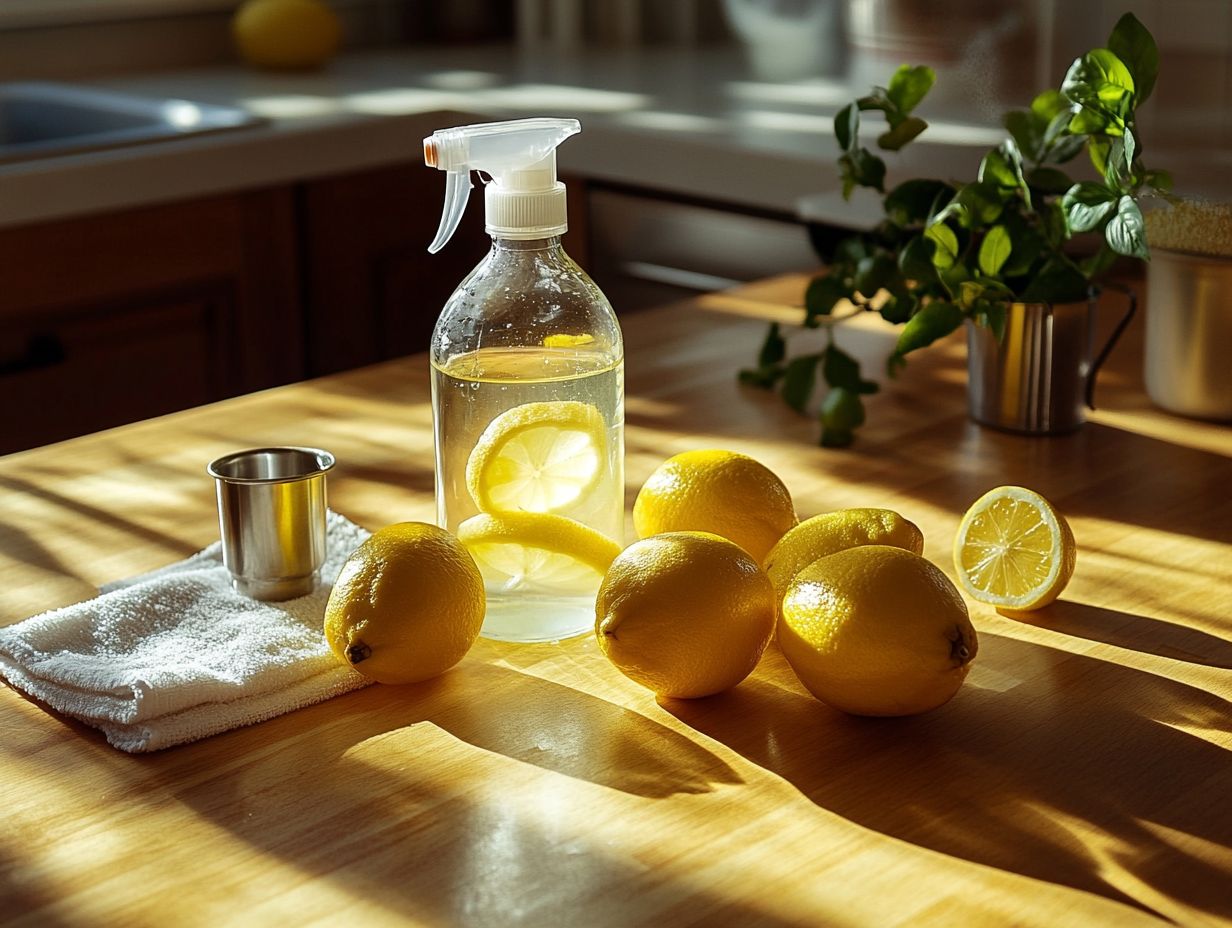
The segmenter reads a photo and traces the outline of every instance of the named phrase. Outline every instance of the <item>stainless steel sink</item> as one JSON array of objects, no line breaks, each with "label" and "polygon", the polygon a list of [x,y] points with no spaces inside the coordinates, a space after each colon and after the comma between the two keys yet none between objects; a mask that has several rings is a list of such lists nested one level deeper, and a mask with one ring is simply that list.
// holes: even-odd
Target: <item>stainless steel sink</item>
[{"label": "stainless steel sink", "polygon": [[117,92],[55,83],[25,82],[21,83],[0,83],[0,164],[176,139],[204,134],[241,129],[266,121],[240,108],[169,99],[148,98]]}]

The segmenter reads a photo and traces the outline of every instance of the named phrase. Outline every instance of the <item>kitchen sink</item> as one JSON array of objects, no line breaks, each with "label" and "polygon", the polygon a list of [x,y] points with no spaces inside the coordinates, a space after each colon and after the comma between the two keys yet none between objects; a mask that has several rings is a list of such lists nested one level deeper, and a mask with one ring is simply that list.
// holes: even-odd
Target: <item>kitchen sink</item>
[{"label": "kitchen sink", "polygon": [[162,141],[245,128],[261,124],[266,121],[240,108],[165,98],[149,98],[125,93],[49,82],[0,83],[0,164]]}]

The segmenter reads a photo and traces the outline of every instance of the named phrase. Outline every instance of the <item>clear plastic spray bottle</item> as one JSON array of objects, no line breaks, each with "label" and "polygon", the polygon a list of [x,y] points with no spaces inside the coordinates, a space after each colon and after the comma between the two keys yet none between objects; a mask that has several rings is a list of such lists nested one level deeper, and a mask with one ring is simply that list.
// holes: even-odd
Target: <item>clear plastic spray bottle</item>
[{"label": "clear plastic spray bottle", "polygon": [[509,641],[559,640],[593,630],[595,597],[604,569],[621,544],[623,524],[623,344],[616,315],[596,284],[564,253],[559,238],[567,230],[565,186],[556,179],[555,147],[581,129],[577,120],[537,118],[443,129],[424,140],[425,163],[447,172],[445,207],[430,252],[439,251],[455,231],[468,200],[471,170],[492,178],[485,186],[486,226],[493,248],[450,296],[434,328],[431,353],[438,523],[465,542],[484,575],[488,605],[482,635]]}]

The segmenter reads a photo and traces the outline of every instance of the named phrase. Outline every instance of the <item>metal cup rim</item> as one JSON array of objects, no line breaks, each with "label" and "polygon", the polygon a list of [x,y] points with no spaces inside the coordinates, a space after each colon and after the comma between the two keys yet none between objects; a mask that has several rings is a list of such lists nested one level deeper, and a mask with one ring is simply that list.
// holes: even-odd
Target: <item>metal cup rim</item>
[{"label": "metal cup rim", "polygon": [[[334,467],[336,460],[333,454],[322,449],[304,446],[269,446],[234,451],[213,460],[206,467],[207,473],[215,479],[229,484],[256,485],[298,482],[324,474]],[[232,476],[220,472],[220,468],[237,459],[246,456],[265,453],[278,453],[287,451],[303,453],[315,457],[318,467],[312,471],[285,477],[249,478]]]}]

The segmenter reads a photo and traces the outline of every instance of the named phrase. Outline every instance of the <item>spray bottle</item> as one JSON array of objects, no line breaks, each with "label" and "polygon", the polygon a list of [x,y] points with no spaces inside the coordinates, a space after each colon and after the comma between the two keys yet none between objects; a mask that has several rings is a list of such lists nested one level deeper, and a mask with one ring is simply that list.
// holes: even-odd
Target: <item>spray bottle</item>
[{"label": "spray bottle", "polygon": [[431,348],[438,524],[457,534],[474,557],[484,577],[488,605],[482,635],[511,642],[557,640],[593,630],[595,596],[604,571],[620,547],[623,525],[623,343],[614,310],[596,285],[563,251],[559,238],[567,230],[565,186],[556,179],[555,147],[581,129],[577,120],[536,118],[443,129],[424,140],[425,163],[447,172],[444,211],[429,252],[439,251],[455,231],[468,200],[471,170],[485,173],[486,228],[493,242],[490,252],[453,292],[436,323]]}]

